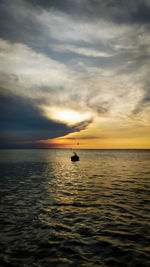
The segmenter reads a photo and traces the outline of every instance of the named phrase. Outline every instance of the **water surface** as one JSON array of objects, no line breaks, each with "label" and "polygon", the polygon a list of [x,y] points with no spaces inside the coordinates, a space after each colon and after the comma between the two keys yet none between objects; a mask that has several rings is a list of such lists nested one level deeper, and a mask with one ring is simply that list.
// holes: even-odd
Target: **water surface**
[{"label": "water surface", "polygon": [[0,252],[0,266],[95,266],[150,266],[150,150],[79,150],[80,162],[71,162],[70,157],[73,151],[67,150],[0,150]]}]

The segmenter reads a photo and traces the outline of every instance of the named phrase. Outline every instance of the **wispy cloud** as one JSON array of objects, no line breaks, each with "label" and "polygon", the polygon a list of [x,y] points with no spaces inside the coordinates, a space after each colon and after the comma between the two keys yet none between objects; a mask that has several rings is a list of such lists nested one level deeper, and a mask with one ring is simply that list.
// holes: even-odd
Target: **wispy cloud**
[{"label": "wispy cloud", "polygon": [[53,45],[49,47],[52,47],[50,48],[57,52],[72,52],[83,56],[90,57],[103,57],[101,58],[106,57],[110,57],[114,55],[115,55],[115,54],[107,52],[100,51],[95,49],[96,50],[87,47],[83,48],[85,47],[80,47],[73,45]]}]

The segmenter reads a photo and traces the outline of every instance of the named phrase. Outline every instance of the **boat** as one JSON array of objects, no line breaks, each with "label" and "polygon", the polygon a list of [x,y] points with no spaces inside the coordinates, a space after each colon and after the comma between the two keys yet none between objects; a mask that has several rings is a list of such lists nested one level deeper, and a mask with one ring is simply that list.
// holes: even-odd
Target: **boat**
[{"label": "boat", "polygon": [[73,151],[74,155],[75,156],[71,156],[71,161],[79,161],[79,156],[74,152]]}]

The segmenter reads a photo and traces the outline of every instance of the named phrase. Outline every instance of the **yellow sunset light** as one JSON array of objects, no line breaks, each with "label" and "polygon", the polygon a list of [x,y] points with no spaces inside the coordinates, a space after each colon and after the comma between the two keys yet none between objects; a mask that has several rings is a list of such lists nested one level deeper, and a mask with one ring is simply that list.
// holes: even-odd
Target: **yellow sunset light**
[{"label": "yellow sunset light", "polygon": [[82,121],[87,120],[91,118],[91,114],[89,113],[81,113],[74,110],[66,109],[50,108],[46,107],[48,108],[45,108],[45,115],[49,118],[54,120],[57,121],[63,122],[69,125],[73,125]]}]

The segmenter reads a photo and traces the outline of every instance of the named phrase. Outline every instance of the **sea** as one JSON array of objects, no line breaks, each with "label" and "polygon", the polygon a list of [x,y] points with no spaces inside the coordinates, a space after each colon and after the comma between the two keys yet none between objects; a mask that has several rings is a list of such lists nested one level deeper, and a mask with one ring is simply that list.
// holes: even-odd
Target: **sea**
[{"label": "sea", "polygon": [[75,150],[81,160],[77,162],[72,162],[70,158],[73,154],[73,150],[57,149],[32,149],[24,150],[0,150],[0,266],[31,266],[41,267],[50,266],[57,267],[72,266],[97,267],[101,266],[134,267],[150,266],[150,150]]}]

